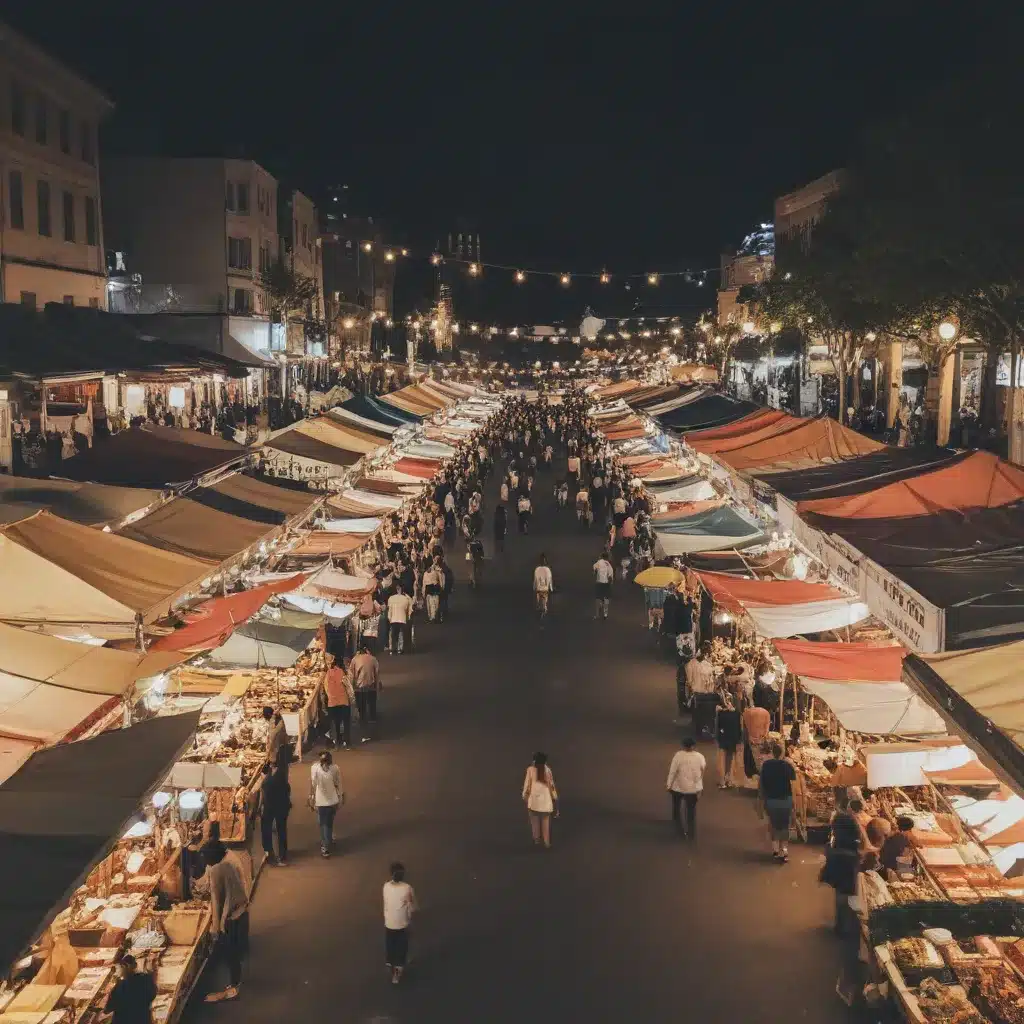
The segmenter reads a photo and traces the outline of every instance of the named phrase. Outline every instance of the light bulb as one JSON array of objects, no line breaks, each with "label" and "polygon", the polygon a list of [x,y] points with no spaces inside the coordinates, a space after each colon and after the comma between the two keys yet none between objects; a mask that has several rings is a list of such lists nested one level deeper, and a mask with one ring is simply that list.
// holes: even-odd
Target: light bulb
[{"label": "light bulb", "polygon": [[952,340],[956,336],[957,330],[956,326],[952,323],[944,320],[938,327],[938,332],[941,338],[946,341]]},{"label": "light bulb", "polygon": [[402,250],[401,248],[401,254],[403,257],[407,257],[409,255],[409,251],[407,249],[403,248]]},{"label": "light bulb", "polygon": [[610,275],[606,272],[601,272],[599,279],[601,284],[608,284],[610,281]]},{"label": "light bulb", "polygon": [[386,262],[393,262],[395,259],[395,255],[391,251],[386,252],[384,257]]},{"label": "light bulb", "polygon": [[570,283],[570,274],[562,274],[560,277],[560,283],[564,286],[568,286]]},{"label": "light bulb", "polygon": [[651,286],[656,286],[659,280],[658,275],[654,273],[647,274],[647,283]]},{"label": "light bulb", "polygon": [[470,263],[468,268],[471,276],[477,276],[480,271],[480,266],[476,263]]},{"label": "light bulb", "polygon": [[439,265],[442,259],[441,254],[433,253],[430,259],[431,264],[435,266]]},{"label": "light bulb", "polygon": [[368,252],[372,251],[372,243],[368,241],[363,243],[362,247],[364,252]]},{"label": "light bulb", "polygon": [[517,283],[521,283],[525,282],[526,278],[526,274],[521,270],[517,270],[515,273],[515,280]]}]

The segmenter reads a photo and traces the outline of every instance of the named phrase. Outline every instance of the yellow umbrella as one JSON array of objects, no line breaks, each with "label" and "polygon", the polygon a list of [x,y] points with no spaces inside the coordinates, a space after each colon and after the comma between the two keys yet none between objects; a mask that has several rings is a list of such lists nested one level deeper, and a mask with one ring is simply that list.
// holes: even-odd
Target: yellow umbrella
[{"label": "yellow umbrella", "polygon": [[649,587],[663,588],[673,584],[681,584],[685,578],[682,572],[669,566],[655,566],[645,570],[635,577],[634,582],[642,586]]}]

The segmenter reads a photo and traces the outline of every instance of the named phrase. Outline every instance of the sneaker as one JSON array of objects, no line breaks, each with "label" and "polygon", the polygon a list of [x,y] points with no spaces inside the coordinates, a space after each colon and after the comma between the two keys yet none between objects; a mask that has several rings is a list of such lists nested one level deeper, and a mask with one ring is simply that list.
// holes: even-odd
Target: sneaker
[{"label": "sneaker", "polygon": [[365,736],[361,738],[361,743],[366,743],[370,741],[370,737],[366,736]]},{"label": "sneaker", "polygon": [[287,867],[290,865],[286,859],[279,859],[277,862],[277,866],[282,867]]},{"label": "sneaker", "polygon": [[321,854],[322,858],[327,859],[330,857],[330,851],[324,848],[321,848]]},{"label": "sneaker", "polygon": [[788,852],[784,852],[779,855],[779,860],[780,864],[784,864],[788,862]]},{"label": "sneaker", "polygon": [[723,782],[718,785],[718,789],[721,790],[725,790],[729,788],[728,784]]}]

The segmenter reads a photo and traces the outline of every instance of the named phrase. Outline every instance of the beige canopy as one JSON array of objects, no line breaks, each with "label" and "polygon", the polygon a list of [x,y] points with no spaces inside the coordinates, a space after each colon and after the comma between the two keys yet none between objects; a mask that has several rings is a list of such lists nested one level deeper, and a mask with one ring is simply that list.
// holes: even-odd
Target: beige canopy
[{"label": "beige canopy", "polygon": [[44,510],[24,520],[0,528],[0,576],[6,583],[0,590],[0,621],[19,623],[67,623],[116,627],[121,634],[131,635],[138,614],[147,623],[165,615],[176,598],[196,587],[211,571],[208,563],[64,520]]}]

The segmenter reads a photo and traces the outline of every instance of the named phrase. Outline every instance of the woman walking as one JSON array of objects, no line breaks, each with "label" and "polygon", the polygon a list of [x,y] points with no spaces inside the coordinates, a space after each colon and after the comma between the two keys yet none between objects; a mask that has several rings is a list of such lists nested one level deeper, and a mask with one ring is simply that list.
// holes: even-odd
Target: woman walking
[{"label": "woman walking", "polygon": [[527,770],[523,787],[522,796],[528,810],[534,844],[550,848],[551,844],[551,819],[558,816],[558,796],[552,773],[547,764],[546,754],[537,752]]}]

